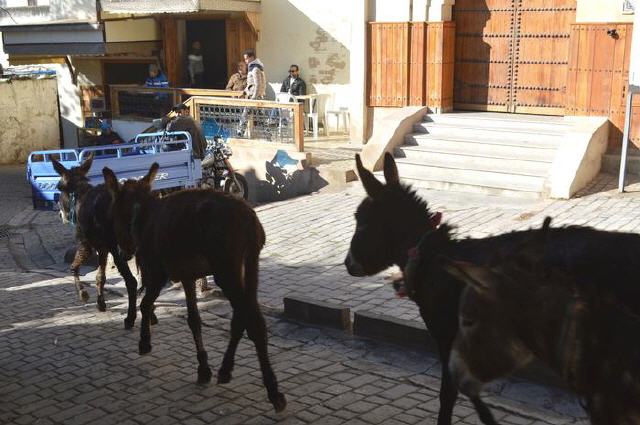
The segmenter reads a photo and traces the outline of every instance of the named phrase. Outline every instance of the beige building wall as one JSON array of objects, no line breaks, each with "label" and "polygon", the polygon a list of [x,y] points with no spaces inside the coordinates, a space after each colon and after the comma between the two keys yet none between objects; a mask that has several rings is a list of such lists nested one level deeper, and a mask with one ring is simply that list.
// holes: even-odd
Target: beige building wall
[{"label": "beige building wall", "polygon": [[[270,0],[262,3],[261,26],[260,36],[257,45],[257,55],[264,63],[268,84],[267,97],[273,99],[279,90],[281,82],[288,76],[288,69],[291,64],[299,65],[302,77],[307,83],[308,91],[322,94],[323,103],[326,109],[336,109],[340,107],[350,107],[354,96],[362,96],[362,88],[356,88],[351,85],[351,63],[352,29],[356,19],[353,15],[354,7],[359,1],[331,0],[316,1],[300,0]],[[365,47],[364,39],[357,43],[361,52]],[[363,113],[352,110],[352,119]],[[365,19],[363,15],[361,19],[363,28]],[[364,72],[362,68],[357,72]]]},{"label": "beige building wall", "polygon": [[112,21],[105,21],[105,35],[107,43],[121,42],[157,41],[162,39],[158,23],[154,18],[146,18],[144,19],[132,19]]},{"label": "beige building wall", "polygon": [[[633,14],[623,14],[623,8],[624,0],[577,0],[576,22],[581,23],[587,23],[592,22],[596,23],[617,22],[633,22]],[[635,0],[636,9],[640,8],[640,1]]]},{"label": "beige building wall", "polygon": [[57,149],[60,145],[60,140],[57,98],[57,84],[55,78],[45,79],[13,80],[11,83],[0,81],[0,108],[3,112],[0,116],[0,164],[11,164],[24,163],[29,153],[34,150]]}]

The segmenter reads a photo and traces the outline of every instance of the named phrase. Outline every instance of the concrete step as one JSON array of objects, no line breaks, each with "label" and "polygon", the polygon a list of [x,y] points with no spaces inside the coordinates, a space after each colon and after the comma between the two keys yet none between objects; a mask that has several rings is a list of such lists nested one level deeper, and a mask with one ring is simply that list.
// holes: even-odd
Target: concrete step
[{"label": "concrete step", "polygon": [[461,186],[468,186],[471,191],[476,187],[483,187],[504,190],[532,192],[540,193],[544,190],[545,178],[538,176],[525,176],[517,174],[503,173],[492,171],[474,170],[422,165],[399,160],[396,161],[401,178],[407,180],[438,181],[438,182],[455,184]]},{"label": "concrete step", "polygon": [[[472,184],[447,181],[431,180],[419,178],[407,177],[400,178],[404,183],[409,184],[416,189],[438,190],[442,191],[463,193],[493,196],[516,199],[539,200],[542,196],[541,191],[530,191],[514,190],[495,187],[483,186]],[[377,174],[378,178],[382,178],[382,173]]]},{"label": "concrete step", "polygon": [[525,158],[538,161],[552,162],[555,157],[557,147],[556,143],[522,142],[499,139],[487,140],[481,140],[474,138],[452,138],[445,136],[433,136],[424,134],[414,133],[406,136],[404,147],[428,151],[447,153],[461,153],[509,159],[510,158]]},{"label": "concrete step", "polygon": [[568,129],[569,125],[565,123],[563,117],[552,117],[529,115],[523,115],[477,112],[453,112],[455,113],[437,114],[429,114],[424,116],[424,123],[434,123],[459,126],[463,127],[486,128],[490,128],[503,130],[507,129],[521,131],[532,131],[550,133],[563,133]]},{"label": "concrete step", "polygon": [[546,132],[528,127],[523,127],[516,129],[504,129],[497,127],[477,127],[472,125],[466,126],[449,124],[422,122],[413,126],[416,133],[427,134],[431,136],[456,140],[501,141],[508,144],[513,142],[517,145],[529,145],[543,147],[557,147],[564,137],[564,132]]},{"label": "concrete step", "polygon": [[477,152],[461,150],[440,151],[431,147],[417,146],[402,146],[395,149],[394,154],[396,158],[424,165],[446,166],[450,168],[464,168],[489,171],[498,171],[508,173],[539,176],[547,176],[553,160],[553,154],[548,154],[540,159],[533,159],[516,147],[510,152],[496,154],[492,149],[485,149],[485,151]]}]

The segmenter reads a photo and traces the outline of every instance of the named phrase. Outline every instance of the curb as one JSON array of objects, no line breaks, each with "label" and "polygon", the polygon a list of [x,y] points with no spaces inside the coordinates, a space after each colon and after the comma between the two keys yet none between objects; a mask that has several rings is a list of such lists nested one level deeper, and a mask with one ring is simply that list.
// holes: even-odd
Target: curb
[{"label": "curb", "polygon": [[303,296],[290,296],[283,299],[284,305],[284,316],[291,319],[299,321],[342,330],[349,330],[351,326],[350,308],[319,301]]},{"label": "curb", "polygon": [[[436,340],[431,336],[423,322],[411,321],[363,310],[354,312],[353,327],[351,327],[350,308],[326,302],[318,301],[308,297],[300,296],[290,296],[284,298],[284,317],[297,321],[347,331],[353,330],[353,335],[393,344],[415,350],[426,352],[431,352],[438,355],[438,346]],[[534,360],[522,369],[516,372],[512,376],[540,385],[567,389],[566,385],[559,376],[538,360]]]},{"label": "curb", "polygon": [[413,348],[430,351],[436,353],[438,352],[437,344],[435,340],[428,331],[424,323],[420,322],[406,320],[367,311],[355,311],[354,315],[353,334],[358,336],[370,338]]}]

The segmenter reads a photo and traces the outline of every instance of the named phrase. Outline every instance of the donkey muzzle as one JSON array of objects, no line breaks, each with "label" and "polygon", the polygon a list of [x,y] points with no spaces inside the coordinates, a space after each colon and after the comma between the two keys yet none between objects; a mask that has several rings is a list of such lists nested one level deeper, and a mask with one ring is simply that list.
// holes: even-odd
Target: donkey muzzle
[{"label": "donkey muzzle", "polygon": [[345,259],[344,263],[347,270],[350,275],[358,277],[363,277],[367,275],[365,271],[363,266],[353,259],[351,251],[349,251]]}]

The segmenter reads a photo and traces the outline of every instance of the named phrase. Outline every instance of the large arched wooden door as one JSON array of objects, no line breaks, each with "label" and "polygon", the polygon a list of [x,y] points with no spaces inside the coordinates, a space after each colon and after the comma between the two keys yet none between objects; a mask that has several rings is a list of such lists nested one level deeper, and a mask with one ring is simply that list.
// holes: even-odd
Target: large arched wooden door
[{"label": "large arched wooden door", "polygon": [[456,34],[454,97],[454,108],[459,109],[485,110],[507,112],[559,115],[564,114],[566,85],[569,55],[569,40],[571,24],[575,22],[576,0],[457,0],[455,6]]}]

